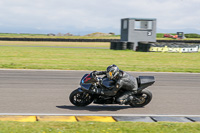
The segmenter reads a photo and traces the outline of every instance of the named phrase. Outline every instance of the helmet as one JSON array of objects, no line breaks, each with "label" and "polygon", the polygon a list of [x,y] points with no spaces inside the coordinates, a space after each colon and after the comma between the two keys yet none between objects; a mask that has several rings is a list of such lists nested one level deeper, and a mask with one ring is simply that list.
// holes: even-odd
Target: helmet
[{"label": "helmet", "polygon": [[119,73],[119,68],[115,65],[114,64],[107,67],[107,69],[106,74],[109,79],[115,79]]}]

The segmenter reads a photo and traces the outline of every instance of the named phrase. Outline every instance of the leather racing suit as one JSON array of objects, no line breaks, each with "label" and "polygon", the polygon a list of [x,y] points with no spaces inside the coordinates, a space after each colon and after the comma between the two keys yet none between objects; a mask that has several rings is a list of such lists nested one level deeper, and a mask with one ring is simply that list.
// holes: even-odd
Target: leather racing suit
[{"label": "leather racing suit", "polygon": [[[117,75],[115,79],[113,79],[115,82],[115,87],[114,87],[110,90],[106,89],[106,90],[104,89],[98,90],[99,93],[105,95],[109,96],[113,96],[116,95],[119,90],[123,88],[124,89],[128,91],[125,92],[117,98],[117,101],[122,104],[126,103],[128,101],[128,97],[133,94],[137,91],[138,86],[136,78],[124,71],[120,70],[119,69],[119,74]],[[94,71],[93,73],[96,75],[106,75],[106,71]]]}]

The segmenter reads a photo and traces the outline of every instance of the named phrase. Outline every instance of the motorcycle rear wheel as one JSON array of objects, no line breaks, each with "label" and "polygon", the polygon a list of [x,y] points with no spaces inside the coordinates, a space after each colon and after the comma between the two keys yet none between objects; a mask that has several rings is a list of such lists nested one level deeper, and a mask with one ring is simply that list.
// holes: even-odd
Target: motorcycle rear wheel
[{"label": "motorcycle rear wheel", "polygon": [[141,101],[133,101],[132,103],[128,104],[133,107],[142,107],[148,104],[152,99],[152,94],[149,90],[145,89],[146,90],[142,90],[141,93],[134,95]]},{"label": "motorcycle rear wheel", "polygon": [[70,94],[69,98],[71,103],[76,106],[83,107],[88,105],[92,103],[94,99],[92,95],[86,92],[81,92],[77,89],[75,90]]}]

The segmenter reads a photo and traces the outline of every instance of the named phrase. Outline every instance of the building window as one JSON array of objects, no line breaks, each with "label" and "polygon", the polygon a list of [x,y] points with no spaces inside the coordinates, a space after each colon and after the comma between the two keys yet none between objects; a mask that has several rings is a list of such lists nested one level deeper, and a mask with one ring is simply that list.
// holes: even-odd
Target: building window
[{"label": "building window", "polygon": [[128,22],[129,21],[125,20],[123,22],[123,29],[127,29],[128,27]]},{"label": "building window", "polygon": [[135,22],[135,29],[138,30],[152,30],[153,26],[153,22],[151,21],[137,20]]}]

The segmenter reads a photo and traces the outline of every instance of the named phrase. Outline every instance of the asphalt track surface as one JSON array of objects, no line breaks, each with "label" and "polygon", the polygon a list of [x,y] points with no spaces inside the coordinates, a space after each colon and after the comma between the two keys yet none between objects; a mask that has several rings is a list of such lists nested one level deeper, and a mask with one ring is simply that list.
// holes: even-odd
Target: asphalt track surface
[{"label": "asphalt track surface", "polygon": [[151,75],[155,76],[156,80],[155,84],[154,84],[148,88],[153,94],[153,98],[151,102],[147,106],[140,108],[133,108],[129,106],[115,105],[102,105],[92,104],[86,107],[76,107],[71,104],[69,100],[69,96],[71,92],[75,89],[79,87],[79,83],[81,78],[85,73],[89,73],[89,71],[59,71],[37,70],[6,70],[0,69],[0,114],[41,114],[74,115],[104,115],[121,116],[125,115],[129,116],[140,115],[200,115],[200,106],[199,102],[200,92],[200,74],[174,73],[148,73],[128,72],[134,76],[145,75]]}]

